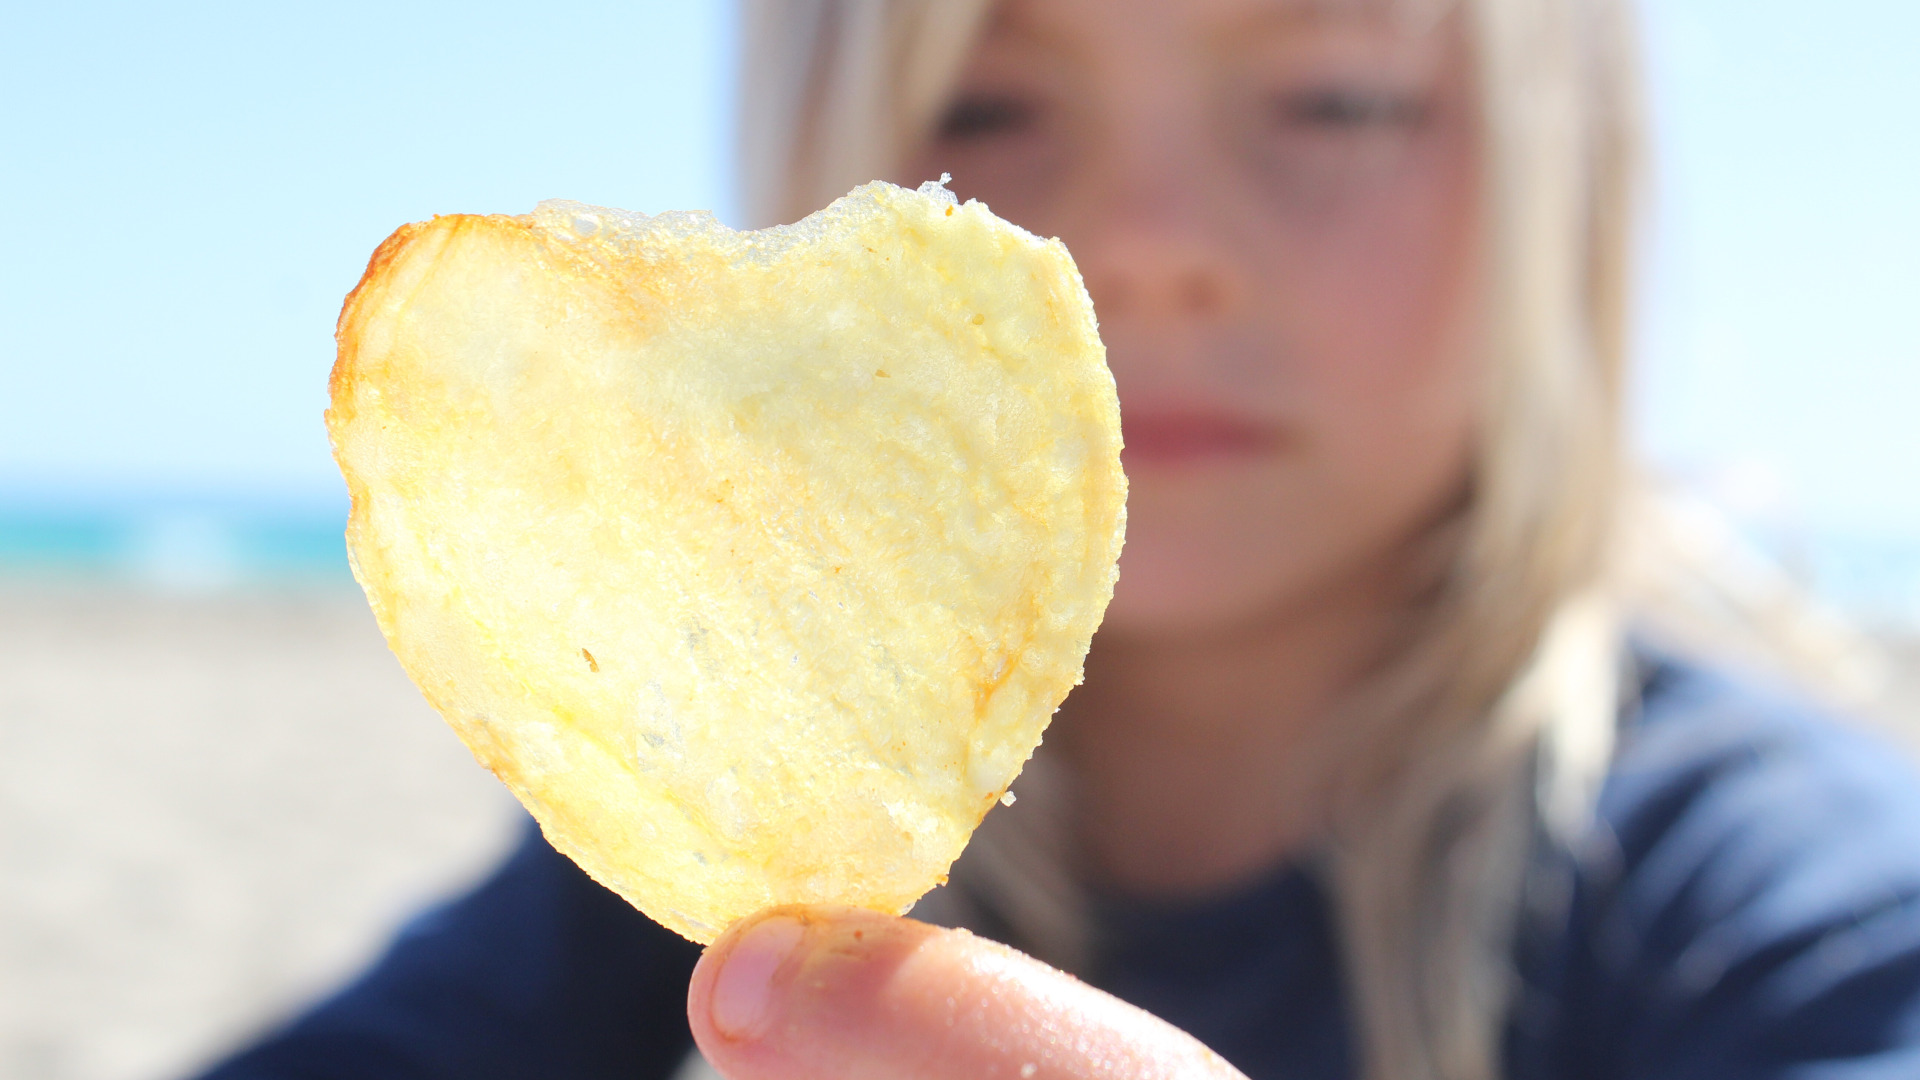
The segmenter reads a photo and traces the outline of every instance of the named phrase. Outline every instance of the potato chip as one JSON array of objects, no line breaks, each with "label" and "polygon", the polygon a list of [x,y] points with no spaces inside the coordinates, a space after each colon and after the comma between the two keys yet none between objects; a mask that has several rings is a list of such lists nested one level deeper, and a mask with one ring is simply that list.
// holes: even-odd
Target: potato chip
[{"label": "potato chip", "polygon": [[565,202],[542,203],[529,217],[449,216],[402,228],[379,249],[341,316],[328,425],[353,501],[348,537],[356,575],[404,668],[477,756],[516,793],[557,848],[657,921],[700,943],[767,905],[830,901],[901,913],[938,882],[1037,744],[1047,720],[1073,685],[1112,591],[1125,517],[1118,406],[1090,303],[1069,254],[930,184],[915,192],[876,182],[793,226],[737,234],[705,214],[641,215]]}]

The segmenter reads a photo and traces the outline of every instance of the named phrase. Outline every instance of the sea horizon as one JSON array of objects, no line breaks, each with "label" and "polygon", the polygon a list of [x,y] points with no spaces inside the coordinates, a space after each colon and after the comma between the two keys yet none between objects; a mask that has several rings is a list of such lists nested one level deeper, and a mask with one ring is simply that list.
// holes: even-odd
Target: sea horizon
[{"label": "sea horizon", "polygon": [[[142,487],[0,486],[0,583],[35,582],[121,586],[191,593],[352,584],[344,538],[349,503],[344,493],[272,488],[157,489]],[[1741,538],[1802,588],[1865,628],[1920,632],[1920,537],[1893,530],[1848,529],[1773,520],[1754,525],[1727,515]]]},{"label": "sea horizon", "polygon": [[192,592],[272,587],[347,585],[352,583],[344,540],[349,502],[343,493],[269,489],[156,489],[136,487],[59,487],[40,485],[0,488],[0,580],[117,585]]}]

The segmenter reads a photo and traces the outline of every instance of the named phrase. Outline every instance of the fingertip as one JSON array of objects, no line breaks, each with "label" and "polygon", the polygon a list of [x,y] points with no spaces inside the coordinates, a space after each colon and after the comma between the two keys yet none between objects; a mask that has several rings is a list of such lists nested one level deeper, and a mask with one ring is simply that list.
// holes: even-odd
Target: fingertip
[{"label": "fingertip", "polygon": [[732,940],[709,987],[708,1016],[715,1031],[724,1038],[738,1041],[762,1035],[770,1018],[778,981],[799,951],[806,933],[806,925],[788,913],[775,913],[755,921]]},{"label": "fingertip", "polygon": [[697,1042],[704,1047],[710,1043],[751,1038],[764,1028],[766,1005],[771,1001],[774,982],[784,974],[781,970],[803,948],[807,924],[802,909],[776,908],[754,914],[733,924],[701,953],[688,986],[688,1020]]},{"label": "fingertip", "polygon": [[1179,1030],[1032,958],[967,933],[855,908],[789,907],[762,912],[729,929],[700,959],[689,990],[689,1024],[706,1059],[732,1080],[888,1080],[959,1077],[1052,1080],[1131,1073],[1243,1079],[1226,1063]]},{"label": "fingertip", "polygon": [[[835,970],[859,969],[869,958],[891,951],[890,946],[917,939],[933,929],[908,920],[858,908],[795,905],[769,909],[739,921],[703,952],[689,985],[688,1021],[697,1041],[710,1057],[768,1041],[785,1017],[794,1012],[796,990],[802,972],[819,966],[820,958],[829,957]],[[828,992],[844,980],[813,978],[808,985]]]}]

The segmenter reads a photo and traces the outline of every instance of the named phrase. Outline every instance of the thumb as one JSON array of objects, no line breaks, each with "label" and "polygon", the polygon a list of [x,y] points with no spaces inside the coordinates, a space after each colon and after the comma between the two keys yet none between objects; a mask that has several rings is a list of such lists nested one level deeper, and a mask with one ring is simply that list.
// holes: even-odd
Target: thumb
[{"label": "thumb", "polygon": [[1165,1022],[1022,954],[966,933],[849,907],[789,907],[770,910],[734,926],[701,957],[689,991],[689,1020],[705,1058],[732,1080],[1073,1080],[1077,1078],[1195,1078],[1199,1080],[1245,1080],[1235,1069],[1191,1037]]}]

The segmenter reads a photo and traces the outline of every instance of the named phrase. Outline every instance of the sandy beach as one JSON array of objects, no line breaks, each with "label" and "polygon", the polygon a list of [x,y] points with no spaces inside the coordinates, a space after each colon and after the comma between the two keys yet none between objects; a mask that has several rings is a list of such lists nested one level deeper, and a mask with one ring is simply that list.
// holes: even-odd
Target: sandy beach
[{"label": "sandy beach", "polygon": [[[517,808],[422,701],[385,647],[360,595],[350,585],[253,595],[171,595],[90,588],[0,586],[0,1075],[16,1080],[160,1080],[185,1074],[325,989],[366,961],[410,911],[472,879],[496,858],[522,819]],[[1920,650],[1907,643],[1893,654],[1906,715],[1920,717]]]},{"label": "sandy beach", "polygon": [[350,585],[256,596],[169,596],[81,587],[0,587],[0,1075],[17,1080],[151,1080],[182,1075],[332,984],[367,959],[410,910],[476,876],[497,856],[520,821],[517,807],[420,698],[386,648],[358,591]]}]

